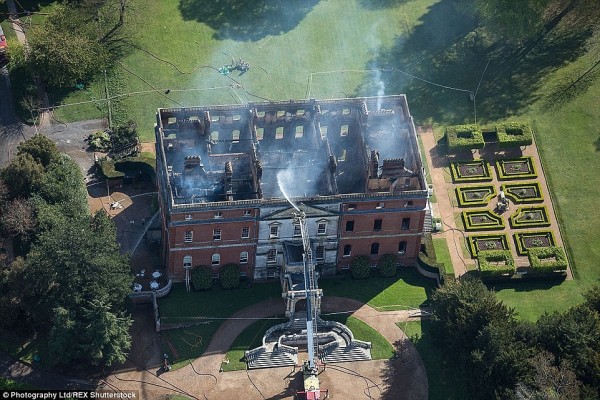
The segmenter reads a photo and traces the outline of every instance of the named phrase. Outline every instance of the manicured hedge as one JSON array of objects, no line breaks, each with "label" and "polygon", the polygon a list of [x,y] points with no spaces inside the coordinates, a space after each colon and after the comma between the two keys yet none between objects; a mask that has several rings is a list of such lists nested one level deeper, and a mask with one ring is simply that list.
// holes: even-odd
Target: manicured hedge
[{"label": "manicured hedge", "polygon": [[[510,250],[510,246],[509,246],[506,234],[483,234],[481,235],[472,235],[467,237],[467,241],[472,257],[476,258],[478,254],[477,243],[478,240],[493,239],[498,239],[502,242],[503,250]],[[489,250],[481,250],[484,251],[491,251],[495,249],[491,249]]]},{"label": "manicured hedge", "polygon": [[[479,159],[478,160],[464,161],[455,161],[450,164],[451,174],[454,183],[484,182],[492,181],[492,177],[489,165],[485,160]],[[460,170],[460,166],[468,166],[471,165],[475,167],[482,166],[483,170],[483,175],[471,176],[462,176]]]},{"label": "manicured hedge", "polygon": [[[564,250],[556,246],[551,247],[537,248],[529,249],[528,258],[531,266],[535,272],[546,273],[558,271],[566,271],[568,263]],[[555,257],[555,260],[549,261],[546,260],[551,257]]]},{"label": "manicured hedge", "polygon": [[378,267],[380,275],[384,277],[390,277],[395,275],[398,263],[398,259],[396,255],[390,254],[384,254],[378,262]]},{"label": "manicured hedge", "polygon": [[[455,191],[459,207],[486,206],[492,198],[493,199],[496,195],[496,188],[492,185],[481,185],[479,186],[463,186],[455,188]],[[469,192],[474,192],[477,191],[486,191],[489,193],[481,198],[471,199],[467,199],[466,196]]]},{"label": "manicured hedge", "polygon": [[524,239],[528,237],[535,236],[548,236],[549,242],[550,242],[550,246],[554,246],[556,242],[555,241],[554,236],[552,231],[526,231],[522,232],[514,233],[513,238],[516,246],[517,254],[524,256],[528,254],[529,249],[526,248],[524,244]]},{"label": "manicured hedge", "polygon": [[[544,198],[539,184],[538,182],[531,182],[529,183],[503,184],[501,188],[505,193],[506,197],[510,198],[515,204],[519,204],[538,203],[543,202]],[[537,192],[537,197],[523,197],[519,196],[519,191],[532,188]]]},{"label": "manicured hedge", "polygon": [[[512,228],[542,227],[546,227],[550,226],[549,214],[545,205],[539,205],[537,206],[519,207],[514,214],[510,216],[509,220]],[[520,216],[526,213],[532,211],[541,211],[543,216],[543,220],[537,220],[519,219]]]},{"label": "manicured hedge", "polygon": [[482,279],[483,278],[504,276],[508,275],[509,276],[515,273],[515,263],[510,251],[511,250],[493,250],[489,251],[479,251],[477,258]]},{"label": "manicured hedge", "polygon": [[451,126],[446,128],[446,138],[448,146],[448,152],[453,153],[460,151],[464,151],[483,148],[485,144],[482,132],[478,125],[470,124],[472,125],[461,125]]},{"label": "manicured hedge", "polygon": [[191,280],[194,290],[198,291],[201,290],[209,290],[212,286],[212,271],[210,267],[206,266],[196,266],[192,271],[191,276]]},{"label": "manicured hedge", "polygon": [[[461,215],[464,225],[465,231],[490,230],[500,230],[504,229],[505,225],[503,218],[486,209],[480,210],[462,211]],[[483,215],[495,221],[493,222],[476,224],[472,222],[472,217],[479,215]]]},{"label": "manicured hedge", "polygon": [[156,159],[144,157],[128,157],[123,159],[122,159],[115,162],[115,169],[119,171],[140,171],[148,175],[151,180],[154,180],[155,174],[156,163]]},{"label": "manicured hedge", "polygon": [[359,256],[354,258],[351,264],[350,271],[351,269],[351,274],[354,279],[364,279],[369,278],[370,274],[370,259],[366,256]]},{"label": "manicured hedge", "polygon": [[239,287],[240,281],[240,269],[238,265],[234,264],[227,264],[221,268],[219,275],[221,285],[224,289],[228,289],[235,288]]},{"label": "manicured hedge", "polygon": [[[509,180],[526,179],[530,179],[537,178],[537,174],[534,163],[532,158],[528,156],[512,159],[500,159],[496,160],[496,168],[499,181],[500,180]],[[529,172],[515,173],[507,173],[504,165],[512,162],[526,162],[528,165]]]},{"label": "manicured hedge", "polygon": [[526,123],[513,122],[502,124],[496,126],[498,145],[501,148],[505,148],[527,146],[532,144],[533,140],[532,130],[529,124]]},{"label": "manicured hedge", "polygon": [[126,175],[124,173],[115,169],[115,163],[111,160],[106,159],[99,162],[99,163],[102,173],[106,179],[115,179],[122,178]]}]

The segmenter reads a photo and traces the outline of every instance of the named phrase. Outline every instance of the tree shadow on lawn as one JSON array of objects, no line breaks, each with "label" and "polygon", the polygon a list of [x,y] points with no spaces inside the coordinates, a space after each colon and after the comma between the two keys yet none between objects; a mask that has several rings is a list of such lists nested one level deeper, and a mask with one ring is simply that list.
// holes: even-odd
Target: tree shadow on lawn
[{"label": "tree shadow on lawn", "polygon": [[396,7],[407,3],[412,0],[359,0],[358,3],[361,7],[371,10],[377,10],[385,8]]},{"label": "tree shadow on lawn", "polygon": [[214,37],[219,40],[228,39],[243,41],[256,41],[270,35],[277,35],[288,32],[296,27],[320,0],[265,0],[244,1],[234,0],[214,0],[210,1],[198,0],[180,0],[179,9],[184,20],[193,20],[206,24],[215,30]]},{"label": "tree shadow on lawn", "polygon": [[546,290],[561,285],[565,281],[565,277],[557,277],[553,279],[549,278],[547,280],[543,280],[533,281],[535,280],[526,281],[520,280],[512,282],[490,283],[485,285],[491,290],[498,291],[506,289],[511,289],[517,292],[527,292],[537,290]]},{"label": "tree shadow on lawn", "polygon": [[[543,75],[580,57],[585,51],[585,45],[592,32],[588,29],[555,29],[526,50],[505,47],[498,43],[493,43],[478,30],[474,20],[457,12],[450,0],[443,0],[429,8],[428,12],[421,17],[417,26],[407,35],[398,36],[394,44],[368,63],[370,68],[382,68],[389,72],[381,74],[381,82],[372,78],[364,81],[357,90],[359,95],[377,95],[377,88],[384,84],[386,93],[407,93],[413,113],[418,121],[434,120],[449,123],[473,122],[476,111],[468,93],[477,91],[478,84],[484,70],[485,74],[476,97],[477,114],[480,120],[496,120],[519,114],[538,97],[537,91],[543,83]],[[427,80],[437,84],[427,83],[422,80]],[[406,73],[422,79],[415,79]]]}]

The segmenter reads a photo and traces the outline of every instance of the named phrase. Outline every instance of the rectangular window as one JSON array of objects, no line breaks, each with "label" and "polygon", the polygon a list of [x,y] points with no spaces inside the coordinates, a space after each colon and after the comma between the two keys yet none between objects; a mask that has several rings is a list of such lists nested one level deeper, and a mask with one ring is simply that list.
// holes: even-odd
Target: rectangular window
[{"label": "rectangular window", "polygon": [[270,227],[270,238],[278,238],[279,236],[279,226],[277,225],[275,225]]},{"label": "rectangular window", "polygon": [[380,209],[384,208],[384,204],[385,203],[381,202],[377,205],[376,209]]},{"label": "rectangular window", "polygon": [[240,271],[240,277],[244,278],[247,277],[247,272],[242,271],[241,273]]},{"label": "rectangular window", "polygon": [[211,260],[212,267],[213,266],[218,266],[220,263],[220,254],[213,254]]},{"label": "rectangular window", "polygon": [[410,218],[403,218],[402,221],[401,229],[404,230],[409,230],[410,228]]},{"label": "rectangular window", "polygon": [[263,140],[264,134],[264,128],[257,128],[256,131],[256,139],[259,141]]},{"label": "rectangular window", "polygon": [[299,224],[294,224],[294,228],[293,235],[295,237],[300,237],[301,235],[301,228]]},{"label": "rectangular window", "polygon": [[185,217],[186,222],[187,221],[192,220],[192,216],[191,214],[187,214]]},{"label": "rectangular window", "polygon": [[344,229],[348,232],[350,232],[354,231],[354,221],[347,221],[346,224],[346,229]]},{"label": "rectangular window", "polygon": [[302,138],[303,136],[304,131],[304,127],[302,126],[296,126],[295,134],[295,138]]},{"label": "rectangular window", "polygon": [[213,240],[221,240],[221,230],[220,228],[217,228],[213,229]]},{"label": "rectangular window", "polygon": [[277,261],[277,249],[270,249],[267,255],[267,263],[276,263]]},{"label": "rectangular window", "polygon": [[340,136],[342,137],[346,137],[348,134],[348,125],[342,125],[341,128]]},{"label": "rectangular window", "polygon": [[240,253],[240,264],[246,264],[248,261],[248,252],[245,251]]},{"label": "rectangular window", "polygon": [[355,210],[356,208],[356,204],[348,204],[348,208],[349,212],[351,210]]},{"label": "rectangular window", "polygon": [[348,270],[350,269],[350,265],[348,264],[343,264],[341,269],[344,270]]},{"label": "rectangular window", "polygon": [[398,253],[403,255],[404,254],[405,254],[407,246],[407,242],[405,241],[401,241],[399,244],[398,249]]},{"label": "rectangular window", "polygon": [[185,232],[184,241],[186,243],[192,243],[193,239],[193,231],[187,231]]},{"label": "rectangular window", "polygon": [[377,219],[374,221],[373,230],[376,231],[381,231],[382,227],[382,219]]},{"label": "rectangular window", "polygon": [[315,257],[317,262],[323,262],[324,260],[324,250],[325,252],[324,246],[317,246],[316,249],[315,253],[316,253]]},{"label": "rectangular window", "polygon": [[223,217],[223,216],[222,212],[218,211],[220,212],[215,212],[213,217],[216,219],[219,219]]},{"label": "rectangular window", "polygon": [[192,257],[190,256],[185,256],[183,259],[183,267],[186,268],[191,268],[192,266]]},{"label": "rectangular window", "polygon": [[326,233],[327,227],[327,223],[325,222],[321,222],[319,223],[318,224],[317,231],[317,235],[325,235]]},{"label": "rectangular window", "polygon": [[276,131],[275,139],[283,139],[284,135],[284,128],[282,127],[278,127],[277,126]]},{"label": "rectangular window", "polygon": [[243,227],[242,230],[241,237],[245,239],[249,238],[250,236],[250,228],[248,227]]},{"label": "rectangular window", "polygon": [[252,216],[252,211],[250,210],[244,210],[243,212],[243,216],[246,217]]}]

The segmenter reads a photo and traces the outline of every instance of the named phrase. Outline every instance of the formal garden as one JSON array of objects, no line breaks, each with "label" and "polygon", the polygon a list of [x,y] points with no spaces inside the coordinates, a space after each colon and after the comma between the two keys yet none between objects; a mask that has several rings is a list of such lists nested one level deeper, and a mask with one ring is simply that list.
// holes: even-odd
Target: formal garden
[{"label": "formal garden", "polygon": [[[548,209],[552,205],[544,196],[540,184],[534,159],[530,156],[519,154],[521,146],[533,146],[531,127],[525,123],[511,123],[483,129],[477,125],[464,125],[447,127],[445,137],[448,153],[465,160],[450,161],[450,173],[456,205],[460,212],[459,224],[468,235],[466,236],[467,256],[477,261],[479,275],[485,280],[524,279],[543,279],[566,276],[568,263],[564,250],[557,242],[560,232]],[[484,158],[465,159],[475,154],[485,154]],[[490,151],[482,152],[482,142]]]}]

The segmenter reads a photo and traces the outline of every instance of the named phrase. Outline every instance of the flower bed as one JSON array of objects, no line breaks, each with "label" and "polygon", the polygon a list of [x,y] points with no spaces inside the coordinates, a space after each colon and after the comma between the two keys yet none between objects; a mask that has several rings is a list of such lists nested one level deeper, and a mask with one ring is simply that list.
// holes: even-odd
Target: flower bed
[{"label": "flower bed", "polygon": [[515,273],[515,263],[510,251],[511,250],[485,250],[478,253],[477,258],[482,279],[483,278],[495,278],[503,276],[508,278]]},{"label": "flower bed", "polygon": [[467,186],[457,187],[455,191],[459,207],[486,206],[492,198],[496,197],[496,188],[492,185],[483,185],[479,186]]},{"label": "flower bed", "polygon": [[507,184],[503,184],[501,188],[505,193],[506,197],[510,198],[515,204],[538,203],[543,202],[543,196],[538,182],[527,182],[529,183]]},{"label": "flower bed", "polygon": [[528,257],[530,264],[536,273],[563,273],[567,268],[568,262],[563,249],[559,247],[553,246],[551,247],[535,248],[529,249]]},{"label": "flower bed", "polygon": [[546,247],[550,247],[555,246],[555,241],[554,236],[552,231],[529,231],[516,233],[513,236],[517,251],[518,254],[522,256],[527,255],[530,249],[535,248]]},{"label": "flower bed", "polygon": [[533,140],[532,130],[529,124],[523,123],[513,122],[511,123],[502,124],[496,126],[498,145],[501,148],[518,147],[531,145]]},{"label": "flower bed", "polygon": [[453,182],[457,183],[491,181],[492,177],[488,163],[484,160],[475,160],[471,161],[460,161],[452,162],[450,166]]},{"label": "flower bed", "polygon": [[505,225],[502,217],[495,214],[488,210],[475,210],[471,211],[463,211],[461,215],[464,225],[466,231],[483,230],[499,230],[504,229]]},{"label": "flower bed", "polygon": [[470,251],[473,258],[476,258],[480,251],[501,250],[510,250],[510,247],[507,238],[506,234],[490,234],[488,235],[472,235],[467,237],[468,246]]},{"label": "flower bed", "polygon": [[454,126],[446,127],[446,138],[449,152],[454,153],[458,151],[464,151],[483,148],[485,144],[482,132],[478,125],[458,125]]},{"label": "flower bed", "polygon": [[546,227],[551,226],[546,207],[543,205],[538,206],[520,207],[510,218],[510,224],[512,228],[542,227]]},{"label": "flower bed", "polygon": [[528,156],[514,159],[502,159],[496,160],[496,168],[499,180],[528,179],[536,178],[537,174],[531,157]]}]

